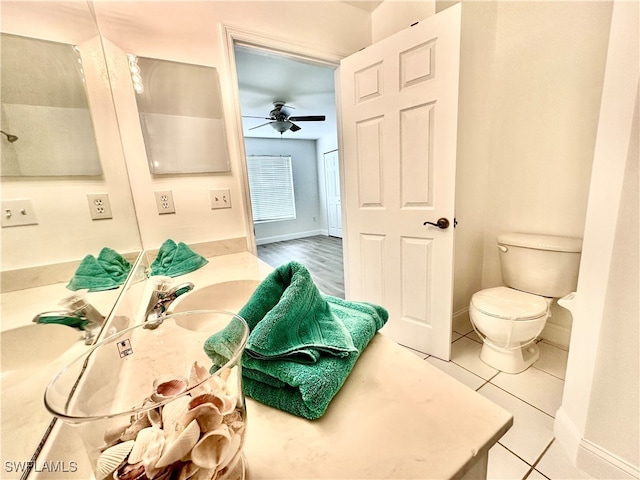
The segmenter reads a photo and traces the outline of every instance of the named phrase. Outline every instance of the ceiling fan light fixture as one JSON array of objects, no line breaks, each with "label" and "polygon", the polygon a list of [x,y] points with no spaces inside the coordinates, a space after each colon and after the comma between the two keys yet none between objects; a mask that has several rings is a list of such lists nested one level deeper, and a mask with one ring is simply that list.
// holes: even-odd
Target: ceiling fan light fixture
[{"label": "ceiling fan light fixture", "polygon": [[287,105],[282,101],[273,101],[274,108],[269,113],[269,117],[251,116],[243,116],[243,118],[258,118],[266,120],[269,120],[269,122],[249,128],[250,131],[267,125],[271,125],[273,129],[282,134],[287,131],[296,132],[302,129],[293,122],[325,121],[326,117],[323,115],[290,116],[293,107]]},{"label": "ceiling fan light fixture", "polygon": [[270,124],[274,129],[282,134],[283,133],[291,128],[292,124],[291,122],[287,121],[275,121],[270,123]]}]

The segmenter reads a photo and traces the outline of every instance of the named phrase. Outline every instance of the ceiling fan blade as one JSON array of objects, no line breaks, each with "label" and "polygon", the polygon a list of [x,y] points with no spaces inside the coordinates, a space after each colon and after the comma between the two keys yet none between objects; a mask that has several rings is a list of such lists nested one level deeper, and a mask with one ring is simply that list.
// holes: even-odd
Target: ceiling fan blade
[{"label": "ceiling fan blade", "polygon": [[316,116],[292,116],[287,119],[290,121],[325,121],[326,117],[323,115],[318,115]]},{"label": "ceiling fan blade", "polygon": [[243,114],[242,118],[251,118],[260,119],[271,120],[271,118],[270,117],[256,116],[244,116]]},{"label": "ceiling fan blade", "polygon": [[295,132],[302,129],[298,126],[290,122],[290,120],[288,121],[291,123],[290,130],[290,131]]},{"label": "ceiling fan blade", "polygon": [[260,125],[250,128],[247,130],[251,130],[259,128],[270,124],[274,122],[266,122],[268,123],[264,123]]}]

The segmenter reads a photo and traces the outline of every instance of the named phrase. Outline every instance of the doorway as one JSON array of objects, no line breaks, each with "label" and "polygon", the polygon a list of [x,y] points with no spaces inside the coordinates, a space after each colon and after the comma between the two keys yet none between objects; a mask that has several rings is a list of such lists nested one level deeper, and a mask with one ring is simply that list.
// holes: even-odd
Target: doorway
[{"label": "doorway", "polygon": [[[232,38],[233,59],[238,87],[238,101],[242,118],[245,167],[258,156],[290,157],[295,217],[270,221],[256,219],[256,206],[252,205],[251,229],[257,256],[276,268],[288,258],[273,251],[289,252],[291,259],[312,258],[314,253],[329,247],[325,254],[330,256],[331,269],[319,272],[317,280],[328,294],[344,297],[344,280],[341,233],[342,221],[336,116],[335,85],[334,73],[337,63],[272,50]],[[296,129],[278,129],[272,113],[276,107],[295,118]],[[258,191],[252,177],[252,168],[248,168],[248,188],[253,204]]]}]

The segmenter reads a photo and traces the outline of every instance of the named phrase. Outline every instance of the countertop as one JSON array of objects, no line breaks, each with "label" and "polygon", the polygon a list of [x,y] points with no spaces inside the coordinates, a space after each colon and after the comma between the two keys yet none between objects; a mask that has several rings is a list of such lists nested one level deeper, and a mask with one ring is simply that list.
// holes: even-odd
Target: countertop
[{"label": "countertop", "polygon": [[[386,478],[401,479],[484,478],[488,449],[512,426],[513,419],[511,414],[378,332],[362,354],[342,388],[334,398],[324,416],[312,422],[264,405],[247,397],[247,434],[244,452],[247,463],[247,478],[251,480],[356,479],[370,480]],[[212,258],[209,264],[196,272],[180,277],[176,281],[193,281],[197,287],[232,280],[264,278],[273,269],[248,253],[241,253]],[[58,461],[62,467],[75,469],[68,478],[93,478],[81,442],[70,427],[58,422],[35,467]],[[60,474],[33,471],[29,479],[61,478]]]}]

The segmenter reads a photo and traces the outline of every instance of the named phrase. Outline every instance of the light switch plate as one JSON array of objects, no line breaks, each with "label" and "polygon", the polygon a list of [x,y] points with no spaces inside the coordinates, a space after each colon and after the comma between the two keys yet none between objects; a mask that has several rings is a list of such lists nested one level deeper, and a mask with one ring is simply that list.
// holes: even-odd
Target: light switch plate
[{"label": "light switch plate", "polygon": [[161,215],[166,214],[170,214],[175,213],[175,207],[171,191],[156,191],[155,196],[158,212]]},{"label": "light switch plate", "polygon": [[211,209],[231,208],[230,193],[229,189],[220,189],[218,190],[210,190],[211,202]]},{"label": "light switch plate", "polygon": [[5,200],[1,202],[2,208],[2,218],[1,227],[8,227],[30,225],[38,224],[30,199],[23,199],[21,200]]}]

